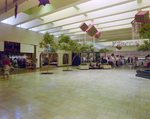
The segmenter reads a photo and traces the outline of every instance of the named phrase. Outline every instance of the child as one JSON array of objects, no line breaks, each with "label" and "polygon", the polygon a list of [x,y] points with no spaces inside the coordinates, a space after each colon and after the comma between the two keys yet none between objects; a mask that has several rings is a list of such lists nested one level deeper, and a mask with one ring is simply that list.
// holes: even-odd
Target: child
[{"label": "child", "polygon": [[9,77],[9,73],[10,69],[9,65],[4,65],[4,74],[3,78],[5,79],[5,75],[7,75],[7,80]]},{"label": "child", "polygon": [[3,78],[5,79],[5,76],[6,74],[8,79],[9,77],[9,72],[11,64],[10,63],[7,57],[7,55],[4,62],[3,61],[4,70],[4,74]]}]

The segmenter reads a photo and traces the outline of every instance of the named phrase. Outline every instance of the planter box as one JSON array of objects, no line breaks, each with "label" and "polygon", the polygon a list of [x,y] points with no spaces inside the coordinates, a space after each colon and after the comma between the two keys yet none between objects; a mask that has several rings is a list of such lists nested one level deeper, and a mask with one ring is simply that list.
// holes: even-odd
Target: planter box
[{"label": "planter box", "polygon": [[79,65],[79,69],[89,69],[89,65]]},{"label": "planter box", "polygon": [[103,68],[106,69],[111,69],[111,65],[103,65]]}]

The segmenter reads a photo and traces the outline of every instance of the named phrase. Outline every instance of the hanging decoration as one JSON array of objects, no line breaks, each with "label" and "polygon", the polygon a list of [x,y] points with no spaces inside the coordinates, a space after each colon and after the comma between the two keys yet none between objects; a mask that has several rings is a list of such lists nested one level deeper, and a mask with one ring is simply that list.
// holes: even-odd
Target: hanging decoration
[{"label": "hanging decoration", "polygon": [[19,0],[13,0],[13,3],[17,2]]},{"label": "hanging decoration", "polygon": [[138,30],[143,28],[150,22],[149,17],[149,11],[140,11],[136,14],[135,15],[135,19],[131,22],[132,26],[132,39],[140,39],[140,37],[138,36],[140,36],[138,32]]},{"label": "hanging decoration", "polygon": [[122,48],[122,46],[120,45],[118,45],[115,47],[119,50],[123,49]]},{"label": "hanging decoration", "polygon": [[149,21],[149,11],[139,11],[135,16],[136,23],[137,22],[146,23]]},{"label": "hanging decoration", "polygon": [[98,32],[96,28],[94,27],[95,26],[90,24],[88,27],[88,29],[86,31],[88,34],[89,35],[92,37]]},{"label": "hanging decoration", "polygon": [[5,12],[7,12],[7,0],[5,0]]},{"label": "hanging decoration", "polygon": [[136,47],[140,47],[138,46],[141,44],[137,43]]},{"label": "hanging decoration", "polygon": [[95,27],[96,26],[89,24],[88,26],[87,24],[83,22],[79,27],[82,31],[86,31],[88,35],[92,36],[90,37],[94,37],[98,39],[99,39],[101,35],[101,32],[98,31]]},{"label": "hanging decoration", "polygon": [[135,39],[140,39],[138,32],[137,34],[138,29],[142,27],[143,23],[136,22],[134,19],[131,23],[132,27],[132,37],[133,41]]},{"label": "hanging decoration", "polygon": [[44,5],[49,4],[50,4],[49,0],[39,0],[39,2],[40,2],[38,7],[42,5],[46,6]]},{"label": "hanging decoration", "polygon": [[79,26],[82,31],[86,31],[88,28],[87,24],[83,22],[80,26]]},{"label": "hanging decoration", "polygon": [[95,35],[94,37],[98,39],[99,39],[100,35],[101,37],[101,32],[98,31]]},{"label": "hanging decoration", "polygon": [[16,2],[15,9],[15,18],[17,18],[17,14],[18,6]]}]

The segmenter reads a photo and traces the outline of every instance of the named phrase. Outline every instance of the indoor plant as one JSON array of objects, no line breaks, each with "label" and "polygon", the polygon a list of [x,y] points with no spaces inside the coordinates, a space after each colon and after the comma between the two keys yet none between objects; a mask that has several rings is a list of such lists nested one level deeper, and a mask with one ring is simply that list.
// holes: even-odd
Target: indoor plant
[{"label": "indoor plant", "polygon": [[111,65],[110,65],[107,63],[103,63],[102,65],[104,69],[111,69]]},{"label": "indoor plant", "polygon": [[56,52],[58,48],[58,44],[54,41],[54,35],[52,35],[48,32],[46,32],[43,37],[42,41],[39,43],[39,47],[42,48],[49,49],[47,50],[46,51],[47,56],[50,52],[51,54],[50,59],[48,56],[48,66],[47,73],[41,73],[44,74],[52,74],[52,72],[48,72],[49,68],[50,61],[53,55],[53,53],[55,53]]}]

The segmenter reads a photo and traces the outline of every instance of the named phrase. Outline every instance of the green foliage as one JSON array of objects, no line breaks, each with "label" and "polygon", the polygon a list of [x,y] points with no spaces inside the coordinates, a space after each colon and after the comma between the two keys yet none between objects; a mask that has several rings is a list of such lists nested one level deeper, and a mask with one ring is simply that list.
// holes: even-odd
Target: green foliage
[{"label": "green foliage", "polygon": [[142,38],[146,38],[150,39],[150,23],[148,23],[144,25],[136,31],[138,32],[136,33],[139,33],[141,39]]},{"label": "green foliage", "polygon": [[68,51],[72,50],[71,49],[69,44],[67,43],[60,43],[59,45],[61,50]]},{"label": "green foliage", "polygon": [[108,63],[104,63],[101,65],[110,65]]},{"label": "green foliage", "polygon": [[145,39],[144,44],[140,45],[137,49],[139,51],[150,51],[150,41],[146,40]]},{"label": "green foliage", "polygon": [[81,46],[82,48],[81,44],[77,44],[79,43],[73,40],[70,40],[69,42],[70,48],[73,53],[77,54],[81,52]]},{"label": "green foliage", "polygon": [[93,52],[95,51],[93,47],[93,44],[88,44],[84,42],[81,47],[81,52],[84,53],[82,52],[86,53]]},{"label": "green foliage", "polygon": [[39,44],[40,48],[53,48],[46,51],[50,52],[56,52],[58,48],[58,44],[54,41],[54,35],[52,35],[48,32],[47,31],[44,35],[42,40]]},{"label": "green foliage", "polygon": [[100,53],[95,53],[95,56],[98,61],[100,60]]},{"label": "green foliage", "polygon": [[94,50],[93,45],[85,43],[85,42],[82,44],[80,44],[76,41],[70,39],[70,36],[63,34],[62,34],[58,37],[60,38],[59,43],[60,49],[63,50],[67,51],[71,51],[76,54],[78,54],[82,52],[94,52]]},{"label": "green foliage", "polygon": [[59,43],[69,43],[70,39],[71,40],[70,36],[63,34],[62,33],[59,37],[60,41],[59,39]]},{"label": "green foliage", "polygon": [[104,49],[99,49],[99,52],[109,52],[114,50],[110,50],[106,48],[102,48]]},{"label": "green foliage", "polygon": [[86,63],[82,63],[79,65],[88,65]]}]

